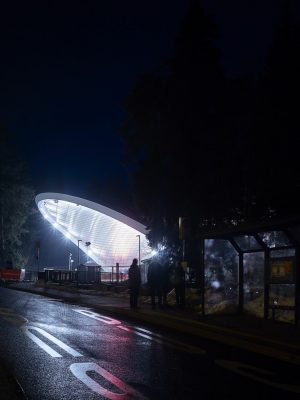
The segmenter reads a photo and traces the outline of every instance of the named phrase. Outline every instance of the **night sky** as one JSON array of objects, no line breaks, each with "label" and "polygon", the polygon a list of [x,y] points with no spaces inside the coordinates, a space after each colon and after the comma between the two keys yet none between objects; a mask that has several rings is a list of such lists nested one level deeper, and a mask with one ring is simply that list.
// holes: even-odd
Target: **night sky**
[{"label": "night sky", "polygon": [[[139,74],[155,69],[161,62],[174,54],[176,33],[185,14],[188,2],[183,0],[166,0],[54,1],[9,1],[1,10],[0,37],[1,66],[0,117],[16,136],[32,174],[32,181],[35,191],[51,189],[59,179],[63,179],[66,193],[86,198],[87,184],[91,177],[102,179],[115,174],[125,175],[121,165],[122,145],[117,133],[123,118],[122,103]],[[281,12],[282,0],[249,1],[243,0],[207,0],[202,2],[208,13],[213,15],[220,32],[219,46],[223,53],[222,63],[227,76],[234,77],[262,70],[266,53]]]},{"label": "night sky", "polygon": [[5,18],[1,36],[1,56],[4,61],[1,65],[1,116],[21,141],[24,154],[32,168],[34,181],[38,188],[40,183],[49,180],[49,185],[62,175],[67,192],[84,196],[88,179],[92,176],[104,177],[108,174],[122,172],[119,162],[121,158],[121,145],[117,132],[122,120],[122,102],[139,74],[155,68],[161,60],[173,54],[175,34],[185,10],[184,3],[173,1],[108,1],[56,2],[55,1],[20,2],[17,8],[12,5]]}]

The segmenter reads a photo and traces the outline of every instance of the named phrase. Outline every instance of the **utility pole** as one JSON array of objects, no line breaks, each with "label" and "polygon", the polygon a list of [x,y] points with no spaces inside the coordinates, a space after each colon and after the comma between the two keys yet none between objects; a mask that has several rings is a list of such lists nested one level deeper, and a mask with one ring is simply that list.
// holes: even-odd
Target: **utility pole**
[{"label": "utility pole", "polygon": [[[141,260],[140,253],[140,236],[139,234],[135,236],[138,237],[138,264],[140,269],[141,269],[141,265],[140,264]],[[143,270],[145,271],[145,269]],[[143,273],[145,274],[145,272]],[[145,277],[144,278],[145,280]]]},{"label": "utility pole", "polygon": [[79,277],[80,261],[80,242],[83,240],[79,239],[77,240],[78,242],[78,260],[77,275],[77,286],[78,288],[79,281]]},{"label": "utility pole", "polygon": [[139,234],[135,236],[139,237],[138,238],[138,251],[139,257],[138,255],[139,264],[139,268],[140,266],[140,261],[141,263],[140,254],[140,235]]},{"label": "utility pole", "polygon": [[80,262],[80,242],[83,240],[79,239],[77,240],[78,242],[78,268],[79,270]]},{"label": "utility pole", "polygon": [[68,262],[69,272],[71,270],[71,266],[72,254],[73,253],[69,252],[69,264]]}]

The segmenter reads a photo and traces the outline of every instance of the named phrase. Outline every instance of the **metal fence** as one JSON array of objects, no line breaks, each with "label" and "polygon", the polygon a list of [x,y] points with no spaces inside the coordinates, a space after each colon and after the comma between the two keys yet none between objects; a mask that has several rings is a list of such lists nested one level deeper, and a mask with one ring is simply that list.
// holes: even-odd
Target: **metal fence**
[{"label": "metal fence", "polygon": [[44,279],[45,282],[64,283],[72,283],[72,282],[84,284],[85,283],[91,284],[104,283],[121,283],[128,280],[128,267],[106,267],[104,272],[100,267],[93,267],[81,265],[79,268],[73,271],[64,269],[60,269],[44,268],[43,272],[39,272],[39,279]]}]

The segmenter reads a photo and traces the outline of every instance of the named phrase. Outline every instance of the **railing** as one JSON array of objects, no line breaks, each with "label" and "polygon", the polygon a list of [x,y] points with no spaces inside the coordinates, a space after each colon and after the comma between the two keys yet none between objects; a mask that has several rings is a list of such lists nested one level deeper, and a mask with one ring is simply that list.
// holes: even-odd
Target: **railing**
[{"label": "railing", "polygon": [[[100,267],[95,267],[93,268],[85,266],[79,266],[81,267],[77,270],[72,271],[64,269],[49,269],[45,268],[43,272],[39,272],[39,279],[44,279],[45,282],[51,282],[63,284],[64,283],[73,283],[71,282],[80,283],[120,283],[126,281],[128,278],[128,267],[119,267],[118,271],[115,267],[105,267],[111,271],[100,271]],[[123,271],[119,270],[123,269]]]},{"label": "railing", "polygon": [[272,304],[273,305],[269,305],[269,307],[272,311],[272,313],[271,317],[273,321],[276,319],[276,310],[291,311],[295,312],[295,306],[290,305],[286,305]]}]

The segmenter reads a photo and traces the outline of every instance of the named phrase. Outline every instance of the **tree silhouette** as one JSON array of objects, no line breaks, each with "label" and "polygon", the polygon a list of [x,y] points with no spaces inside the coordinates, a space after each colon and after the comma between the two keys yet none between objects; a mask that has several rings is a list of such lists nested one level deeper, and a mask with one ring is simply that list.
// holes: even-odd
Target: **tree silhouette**
[{"label": "tree silhouette", "polygon": [[26,263],[28,254],[26,253],[25,242],[28,232],[27,221],[32,212],[32,204],[34,193],[28,184],[26,176],[26,169],[20,160],[17,154],[17,150],[11,134],[9,134],[5,128],[1,126],[0,147],[0,223],[1,231],[0,235],[1,239],[0,248],[0,261],[2,268],[8,261],[17,267],[23,267]]},{"label": "tree silhouette", "polygon": [[176,53],[173,59],[165,61],[155,72],[141,76],[125,101],[125,109],[127,117],[121,130],[121,134],[127,146],[127,162],[131,172],[136,200],[142,214],[146,216],[151,232],[149,237],[153,244],[178,236],[178,216],[187,216],[198,219],[202,216],[211,216],[214,210],[211,203],[216,186],[220,184],[220,174],[222,167],[222,152],[216,149],[216,142],[224,140],[221,130],[223,119],[221,110],[223,101],[224,80],[219,63],[219,53],[213,41],[217,38],[217,31],[211,19],[204,12],[198,1],[193,1],[191,4],[177,37]]}]

